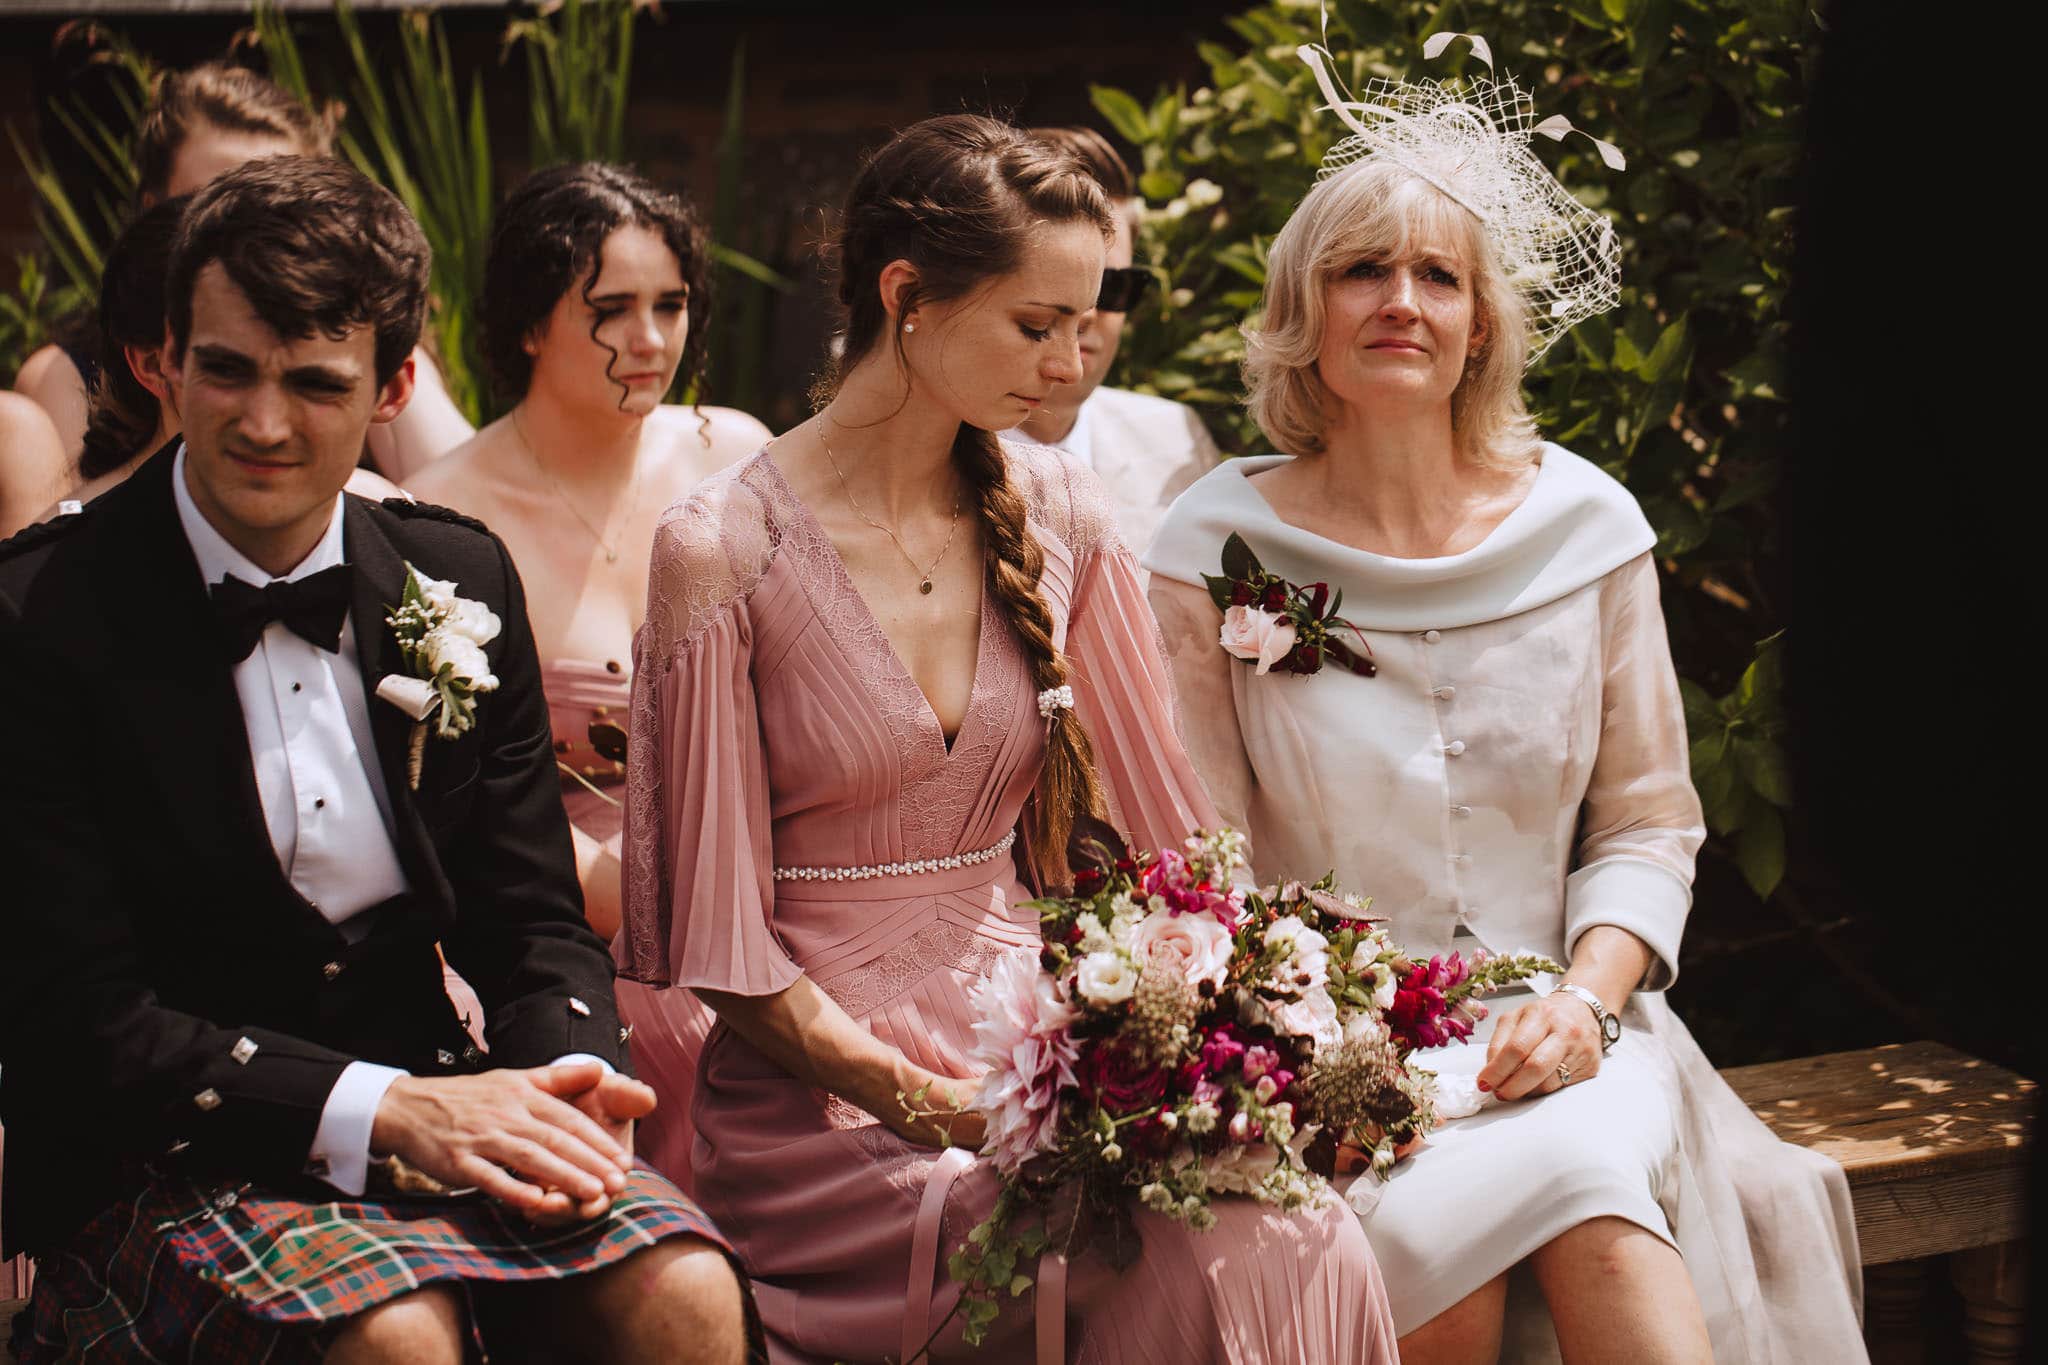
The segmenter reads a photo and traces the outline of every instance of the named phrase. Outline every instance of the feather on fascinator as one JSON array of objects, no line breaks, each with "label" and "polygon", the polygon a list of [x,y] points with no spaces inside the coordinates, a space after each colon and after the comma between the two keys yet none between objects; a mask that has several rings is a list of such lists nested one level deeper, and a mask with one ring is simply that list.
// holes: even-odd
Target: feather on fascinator
[{"label": "feather on fascinator", "polygon": [[[1560,141],[1575,131],[1588,138],[1611,169],[1625,170],[1626,160],[1615,146],[1576,129],[1563,114],[1536,122],[1533,101],[1509,76],[1415,81],[1374,77],[1355,96],[1337,79],[1335,58],[1320,43],[1296,49],[1315,75],[1327,107],[1352,131],[1326,154],[1318,179],[1331,177],[1370,157],[1384,157],[1426,181],[1479,218],[1500,259],[1507,278],[1528,303],[1531,366],[1575,324],[1612,308],[1619,302],[1621,250],[1609,220],[1578,202],[1535,155],[1531,143],[1535,133]],[[1457,38],[1467,38],[1474,55],[1492,71],[1491,47],[1478,35],[1438,32],[1425,40],[1423,57],[1433,61]]]}]

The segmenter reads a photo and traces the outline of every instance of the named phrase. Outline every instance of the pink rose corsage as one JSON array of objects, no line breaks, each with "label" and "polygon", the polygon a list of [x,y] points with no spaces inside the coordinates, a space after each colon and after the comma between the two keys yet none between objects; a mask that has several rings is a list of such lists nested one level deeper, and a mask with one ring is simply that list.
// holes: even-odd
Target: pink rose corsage
[{"label": "pink rose corsage", "polygon": [[[1265,570],[1242,536],[1233,533],[1222,548],[1222,575],[1202,575],[1214,602],[1225,615],[1218,643],[1234,657],[1254,663],[1258,675],[1274,670],[1303,675],[1319,672],[1326,658],[1361,676],[1372,677],[1378,672],[1360,628],[1339,615],[1342,592],[1332,593],[1327,582],[1299,586]],[[1338,631],[1349,632],[1355,644],[1335,638]]]}]

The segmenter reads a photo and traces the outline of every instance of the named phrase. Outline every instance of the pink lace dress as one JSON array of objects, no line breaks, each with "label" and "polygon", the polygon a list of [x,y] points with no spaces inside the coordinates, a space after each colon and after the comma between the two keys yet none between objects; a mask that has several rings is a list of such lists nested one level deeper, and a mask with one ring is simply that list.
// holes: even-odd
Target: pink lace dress
[{"label": "pink lace dress", "polygon": [[[625,926],[614,946],[624,974],[649,984],[766,996],[806,975],[876,1036],[935,1073],[970,1076],[970,989],[1006,952],[1034,950],[1037,928],[1011,855],[974,860],[1015,829],[1041,763],[1045,731],[1020,645],[986,595],[972,700],[952,746],[857,591],[828,537],[764,453],[713,477],[667,514],[655,542],[648,617],[636,645],[626,848]],[[907,1360],[946,1316],[955,1298],[943,1262],[994,1201],[993,1172],[964,1152],[914,1147],[838,1096],[806,1087],[721,1024],[705,1045],[688,1118],[695,1192],[748,1264],[775,1360]],[[1380,1275],[1354,1217],[1341,1206],[1288,1218],[1241,1199],[1218,1200],[1219,1226],[1204,1234],[1142,1212],[1143,1255],[1121,1274],[1088,1257],[1070,1268],[1065,1309],[1017,1299],[978,1353],[942,1331],[939,1352],[988,1362],[1030,1356],[1105,1362],[1392,1362],[1395,1337]],[[1074,688],[1119,825],[1156,847],[1216,818],[1175,736],[1169,680],[1132,556],[1118,540],[1095,479],[1051,450],[1014,446],[1009,462],[1047,556],[1043,586],[1075,669]],[[930,861],[940,867],[848,880],[777,880],[775,869],[860,867]]]}]

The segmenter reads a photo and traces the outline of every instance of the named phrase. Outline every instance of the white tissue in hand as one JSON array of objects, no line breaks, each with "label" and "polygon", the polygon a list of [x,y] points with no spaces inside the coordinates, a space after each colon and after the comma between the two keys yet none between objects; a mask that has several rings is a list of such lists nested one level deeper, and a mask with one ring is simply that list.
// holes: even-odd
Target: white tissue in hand
[{"label": "white tissue in hand", "polygon": [[1344,1198],[1351,1209],[1362,1219],[1371,1217],[1384,1192],[1384,1180],[1368,1172],[1357,1177],[1345,1191]]},{"label": "white tissue in hand", "polygon": [[1435,1108],[1440,1117],[1448,1119],[1468,1117],[1477,1113],[1492,1097],[1478,1088],[1476,1076],[1438,1074],[1435,1083]]}]

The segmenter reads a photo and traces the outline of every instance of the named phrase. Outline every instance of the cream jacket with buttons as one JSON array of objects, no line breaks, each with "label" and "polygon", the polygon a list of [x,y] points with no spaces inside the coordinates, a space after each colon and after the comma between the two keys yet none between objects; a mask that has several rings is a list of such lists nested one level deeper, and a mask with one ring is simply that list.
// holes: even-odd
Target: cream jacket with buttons
[{"label": "cream jacket with buttons", "polygon": [[[1279,519],[1246,477],[1291,458],[1272,456],[1227,461],[1175,501],[1144,563],[1154,574],[1195,586],[1219,569],[1224,540],[1241,533],[1267,569],[1300,584],[1322,581],[1344,592],[1343,615],[1361,627],[1380,671],[1368,678],[1331,666],[1307,677],[1229,665],[1229,700],[1182,695],[1191,752],[1221,753],[1218,807],[1249,824],[1258,876],[1317,877],[1334,866],[1343,887],[1372,896],[1398,939],[1415,951],[1444,951],[1462,926],[1493,951],[1538,950],[1565,962],[1585,929],[1611,923],[1640,937],[1656,956],[1644,989],[1661,990],[1674,980],[1703,820],[1690,779],[1685,724],[1658,599],[1652,532],[1631,495],[1595,465],[1549,444],[1528,496],[1480,545],[1459,555],[1412,561],[1366,553],[1303,531]],[[1176,667],[1181,679],[1225,674]]]}]

